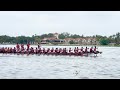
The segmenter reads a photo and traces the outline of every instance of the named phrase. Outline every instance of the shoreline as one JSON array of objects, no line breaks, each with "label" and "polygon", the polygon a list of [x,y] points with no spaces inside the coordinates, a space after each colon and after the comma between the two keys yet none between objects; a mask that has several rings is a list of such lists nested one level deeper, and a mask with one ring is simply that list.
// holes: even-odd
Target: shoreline
[{"label": "shoreline", "polygon": [[[110,45],[84,45],[72,44],[60,44],[56,45],[50,44],[41,44],[41,46],[91,46],[104,47],[120,47],[120,45],[116,46]],[[17,45],[15,44],[0,44],[1,45]],[[38,45],[36,44],[30,44],[33,45]],[[26,45],[26,44],[25,43],[25,45]]]}]

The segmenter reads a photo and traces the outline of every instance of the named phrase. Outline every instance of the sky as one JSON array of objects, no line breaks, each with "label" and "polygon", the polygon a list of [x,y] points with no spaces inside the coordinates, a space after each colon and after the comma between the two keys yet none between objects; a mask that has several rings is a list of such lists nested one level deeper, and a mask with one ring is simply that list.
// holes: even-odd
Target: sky
[{"label": "sky", "polygon": [[115,34],[118,32],[120,32],[120,11],[0,11],[0,35],[19,36],[23,35],[28,36],[45,34],[52,33],[58,33],[67,32],[71,34],[77,34],[82,35],[82,34],[86,36],[99,35],[107,36]]}]

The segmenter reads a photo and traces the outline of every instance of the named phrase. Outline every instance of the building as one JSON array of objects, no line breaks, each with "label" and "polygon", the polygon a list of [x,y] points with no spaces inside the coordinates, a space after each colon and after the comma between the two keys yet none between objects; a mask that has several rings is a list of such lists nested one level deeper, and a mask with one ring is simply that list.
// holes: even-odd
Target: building
[{"label": "building", "polygon": [[68,44],[71,42],[69,41],[74,41],[75,44],[86,45],[96,45],[97,43],[96,38],[88,37],[84,37],[82,38],[65,38],[65,43]]},{"label": "building", "polygon": [[41,40],[41,44],[49,44],[47,43],[54,44],[64,44],[65,42],[65,40],[61,39],[59,39],[59,34],[57,33],[53,33],[54,36],[49,38],[45,38]]},{"label": "building", "polygon": [[53,33],[54,37],[56,37],[56,39],[59,39],[59,34],[57,33]]},{"label": "building", "polygon": [[109,43],[109,45],[114,46],[115,46],[116,43]]},{"label": "building", "polygon": [[47,38],[42,39],[41,42],[41,43],[46,44],[50,43],[53,44],[70,44],[71,40],[72,42],[73,40],[74,44],[85,45],[97,45],[100,43],[98,42],[97,42],[96,38],[90,37],[85,37],[75,38],[71,38],[59,39],[59,34],[57,33],[52,33],[53,35],[53,37]]}]

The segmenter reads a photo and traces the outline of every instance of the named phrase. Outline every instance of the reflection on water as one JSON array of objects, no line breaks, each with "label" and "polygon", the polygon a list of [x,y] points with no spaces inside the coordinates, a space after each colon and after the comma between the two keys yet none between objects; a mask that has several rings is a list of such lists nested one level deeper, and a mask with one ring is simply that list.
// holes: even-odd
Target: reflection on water
[{"label": "reflection on water", "polygon": [[[22,79],[26,78],[31,79],[47,79],[51,78],[56,79],[87,79],[106,78],[120,78],[120,64],[119,66],[120,60],[120,55],[119,57],[120,52],[120,48],[118,47],[99,47],[99,50],[104,52],[96,57],[94,56],[83,57],[71,56],[53,56],[39,55],[41,56],[35,55],[28,55],[30,56],[24,55],[13,55],[0,54],[0,78],[4,79],[11,78],[15,79],[18,78]],[[47,46],[50,47],[54,47],[52,46]],[[63,46],[62,46],[60,47],[65,47]],[[71,47],[73,48],[72,45]],[[69,48],[68,46],[67,48]]]}]

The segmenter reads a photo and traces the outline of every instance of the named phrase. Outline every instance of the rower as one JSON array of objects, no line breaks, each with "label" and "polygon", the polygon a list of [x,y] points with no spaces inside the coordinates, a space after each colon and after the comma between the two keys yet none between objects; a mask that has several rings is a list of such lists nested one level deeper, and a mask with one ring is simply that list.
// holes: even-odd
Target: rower
[{"label": "rower", "polygon": [[33,47],[31,47],[30,52],[30,53],[34,54],[34,50]]},{"label": "rower", "polygon": [[21,51],[24,51],[24,44],[21,44]]},{"label": "rower", "polygon": [[97,49],[95,45],[94,49],[94,53],[96,53],[96,49]]},{"label": "rower", "polygon": [[35,49],[35,54],[38,54],[38,48]]},{"label": "rower", "polygon": [[[10,50],[8,46],[7,51],[8,54]],[[4,49],[5,51],[5,48]]]},{"label": "rower", "polygon": [[5,53],[5,48],[3,46],[2,51],[2,53]]},{"label": "rower", "polygon": [[38,51],[39,54],[43,53],[42,52],[41,48],[39,48]]},{"label": "rower", "polygon": [[83,54],[83,53],[80,49],[78,52],[78,55],[82,56]]},{"label": "rower", "polygon": [[67,53],[67,49],[65,47],[64,52],[66,56]]},{"label": "rower", "polygon": [[40,48],[40,44],[38,42],[38,50]]},{"label": "rower", "polygon": [[69,48],[69,55],[72,55],[73,53],[71,48]]},{"label": "rower", "polygon": [[49,49],[45,50],[45,54],[49,53],[47,52],[48,50]]},{"label": "rower", "polygon": [[93,47],[90,48],[90,53],[93,53]]},{"label": "rower", "polygon": [[1,47],[0,49],[0,54],[1,52]]},{"label": "rower", "polygon": [[79,50],[78,46],[77,49],[78,50]]},{"label": "rower", "polygon": [[28,42],[27,46],[27,50],[28,52],[30,48],[30,44]]},{"label": "rower", "polygon": [[54,52],[54,48],[53,48],[50,50],[52,54]]},{"label": "rower", "polygon": [[4,48],[5,53],[7,53],[7,47]]},{"label": "rower", "polygon": [[79,48],[77,47],[75,51],[75,55],[78,55],[79,53],[78,54]]},{"label": "rower", "polygon": [[95,53],[97,57],[97,54],[100,52],[98,51],[97,50],[96,45],[94,48],[94,55]]},{"label": "rower", "polygon": [[58,53],[58,48],[56,48],[55,51],[55,53]]},{"label": "rower", "polygon": [[17,52],[19,52],[20,48],[19,44],[17,42],[16,49],[17,47]]},{"label": "rower", "polygon": [[78,53],[79,49],[77,46],[76,52]]},{"label": "rower", "polygon": [[60,54],[62,51],[62,49],[60,47],[58,51],[59,51]]},{"label": "rower", "polygon": [[81,51],[83,51],[83,47],[81,47]]},{"label": "rower", "polygon": [[83,47],[81,47],[81,52],[83,52]]},{"label": "rower", "polygon": [[43,54],[45,54],[45,48],[43,48]]},{"label": "rower", "polygon": [[88,53],[88,50],[87,52],[88,48],[86,46],[85,51],[85,53]]},{"label": "rower", "polygon": [[69,49],[69,53],[71,53],[72,49],[70,47]]},{"label": "rower", "polygon": [[13,53],[16,53],[16,48],[14,46]]},{"label": "rower", "polygon": [[76,53],[76,46],[74,49],[74,53]]},{"label": "rower", "polygon": [[11,47],[9,53],[13,53],[12,50],[12,49]]},{"label": "rower", "polygon": [[58,48],[57,50],[57,54],[60,54],[61,50],[61,48]]},{"label": "rower", "polygon": [[65,47],[64,49],[63,47],[62,54],[65,55],[66,51]]},{"label": "rower", "polygon": [[50,49],[49,47],[47,50],[47,53],[49,53]]}]

